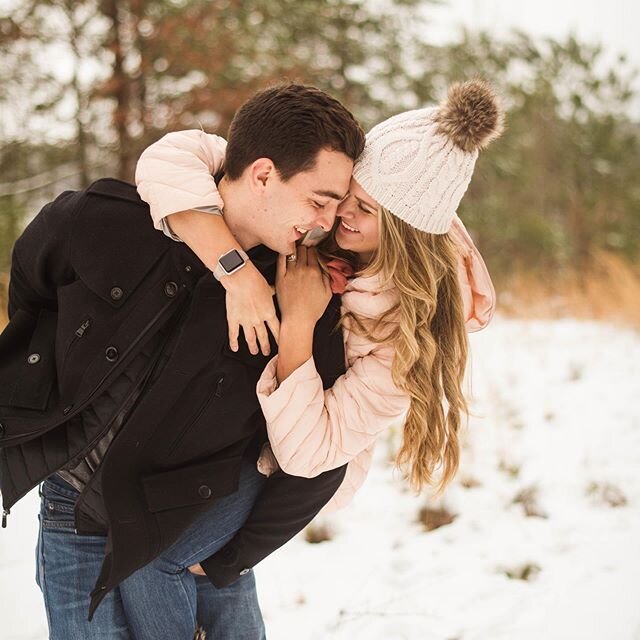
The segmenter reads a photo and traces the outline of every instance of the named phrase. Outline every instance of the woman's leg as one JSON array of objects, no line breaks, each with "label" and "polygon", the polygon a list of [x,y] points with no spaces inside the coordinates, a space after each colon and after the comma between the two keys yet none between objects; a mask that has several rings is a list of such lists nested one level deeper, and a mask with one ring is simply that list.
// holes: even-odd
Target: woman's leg
[{"label": "woman's leg", "polygon": [[153,561],[133,574],[120,584],[120,590],[128,623],[136,640],[156,640],[161,637],[176,640],[192,640],[196,621],[206,629],[209,638],[216,640],[261,640],[265,637],[261,613],[258,604],[253,574],[246,574],[230,587],[218,590],[205,578],[200,579],[187,569],[210,556],[225,545],[246,520],[266,479],[257,471],[255,461],[246,461],[242,467],[238,491],[220,499],[194,522],[175,544]]},{"label": "woman's leg", "polygon": [[82,536],[75,533],[74,516],[74,506],[79,494],[75,489],[57,477],[53,476],[41,485],[41,510],[39,516],[40,525],[37,546],[37,571],[36,580],[43,594],[49,629],[49,640],[131,640],[118,589],[111,591],[99,606],[91,623],[87,620],[91,592],[99,575],[103,560],[106,536]]}]

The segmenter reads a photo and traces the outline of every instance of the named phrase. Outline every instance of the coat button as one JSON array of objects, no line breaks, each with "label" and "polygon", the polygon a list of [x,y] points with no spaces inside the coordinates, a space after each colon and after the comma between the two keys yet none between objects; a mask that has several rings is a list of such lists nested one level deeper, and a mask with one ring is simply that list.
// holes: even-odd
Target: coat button
[{"label": "coat button", "polygon": [[29,355],[27,360],[29,364],[37,364],[41,359],[41,355],[37,353],[33,353]]},{"label": "coat button", "polygon": [[123,290],[119,287],[113,287],[110,292],[110,297],[115,301],[120,300],[123,296]]},{"label": "coat button", "polygon": [[63,410],[63,414],[66,415],[73,409],[73,404],[66,406]]},{"label": "coat button", "polygon": [[119,355],[118,349],[114,346],[110,346],[106,348],[105,352],[105,356],[108,362],[114,362],[118,359]]},{"label": "coat button", "polygon": [[5,433],[5,428],[3,424],[1,422],[0,425],[0,438],[4,437]]},{"label": "coat button", "polygon": [[212,493],[212,492],[209,486],[205,485],[201,485],[198,489],[198,493],[199,497],[203,499],[207,499],[211,497]]},{"label": "coat button", "polygon": [[241,576],[245,575],[251,571],[251,569],[249,568],[243,568],[239,573],[240,577]]},{"label": "coat button", "polygon": [[171,298],[176,296],[176,295],[178,291],[178,286],[175,282],[171,281],[170,281],[165,284],[164,290],[166,296]]}]

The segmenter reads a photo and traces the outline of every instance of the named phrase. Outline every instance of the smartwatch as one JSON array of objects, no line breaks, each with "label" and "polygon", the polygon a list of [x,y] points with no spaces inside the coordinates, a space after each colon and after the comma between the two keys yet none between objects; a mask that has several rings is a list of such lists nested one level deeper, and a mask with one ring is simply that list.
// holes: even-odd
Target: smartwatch
[{"label": "smartwatch", "polygon": [[214,277],[219,281],[221,278],[232,274],[244,267],[249,259],[247,253],[240,249],[232,249],[220,257],[216,266],[213,272]]}]

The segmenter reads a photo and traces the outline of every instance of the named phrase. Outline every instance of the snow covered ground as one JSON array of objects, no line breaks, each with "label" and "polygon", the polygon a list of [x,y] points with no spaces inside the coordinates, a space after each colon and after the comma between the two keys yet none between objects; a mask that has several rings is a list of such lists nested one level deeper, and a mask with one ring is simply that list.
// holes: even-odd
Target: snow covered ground
[{"label": "snow covered ground", "polygon": [[[332,532],[332,540],[310,545],[301,535],[257,568],[260,597],[271,640],[381,639],[388,640],[640,640],[639,578],[640,565],[640,334],[603,324],[572,321],[526,322],[497,318],[485,332],[472,336],[474,416],[465,435],[461,471],[439,504],[407,492],[389,463],[390,445],[382,441],[370,478],[350,509],[322,520]],[[0,532],[0,639],[5,640],[46,639],[46,621],[33,575],[37,495],[30,495],[12,511],[9,528]],[[418,521],[418,512],[425,506],[442,506],[456,516],[452,523],[427,532]]]}]

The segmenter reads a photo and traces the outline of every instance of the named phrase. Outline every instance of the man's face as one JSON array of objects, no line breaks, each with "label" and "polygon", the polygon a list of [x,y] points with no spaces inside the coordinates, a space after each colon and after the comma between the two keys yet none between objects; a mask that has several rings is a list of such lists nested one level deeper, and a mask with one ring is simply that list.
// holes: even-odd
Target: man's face
[{"label": "man's face", "polygon": [[316,157],[316,163],[312,169],[297,174],[284,183],[276,174],[270,177],[264,191],[264,227],[261,234],[263,243],[280,253],[289,254],[295,252],[295,242],[303,237],[307,231],[315,227],[322,227],[326,232],[330,231],[335,220],[339,203],[347,196],[354,162],[344,153],[322,149]]}]

